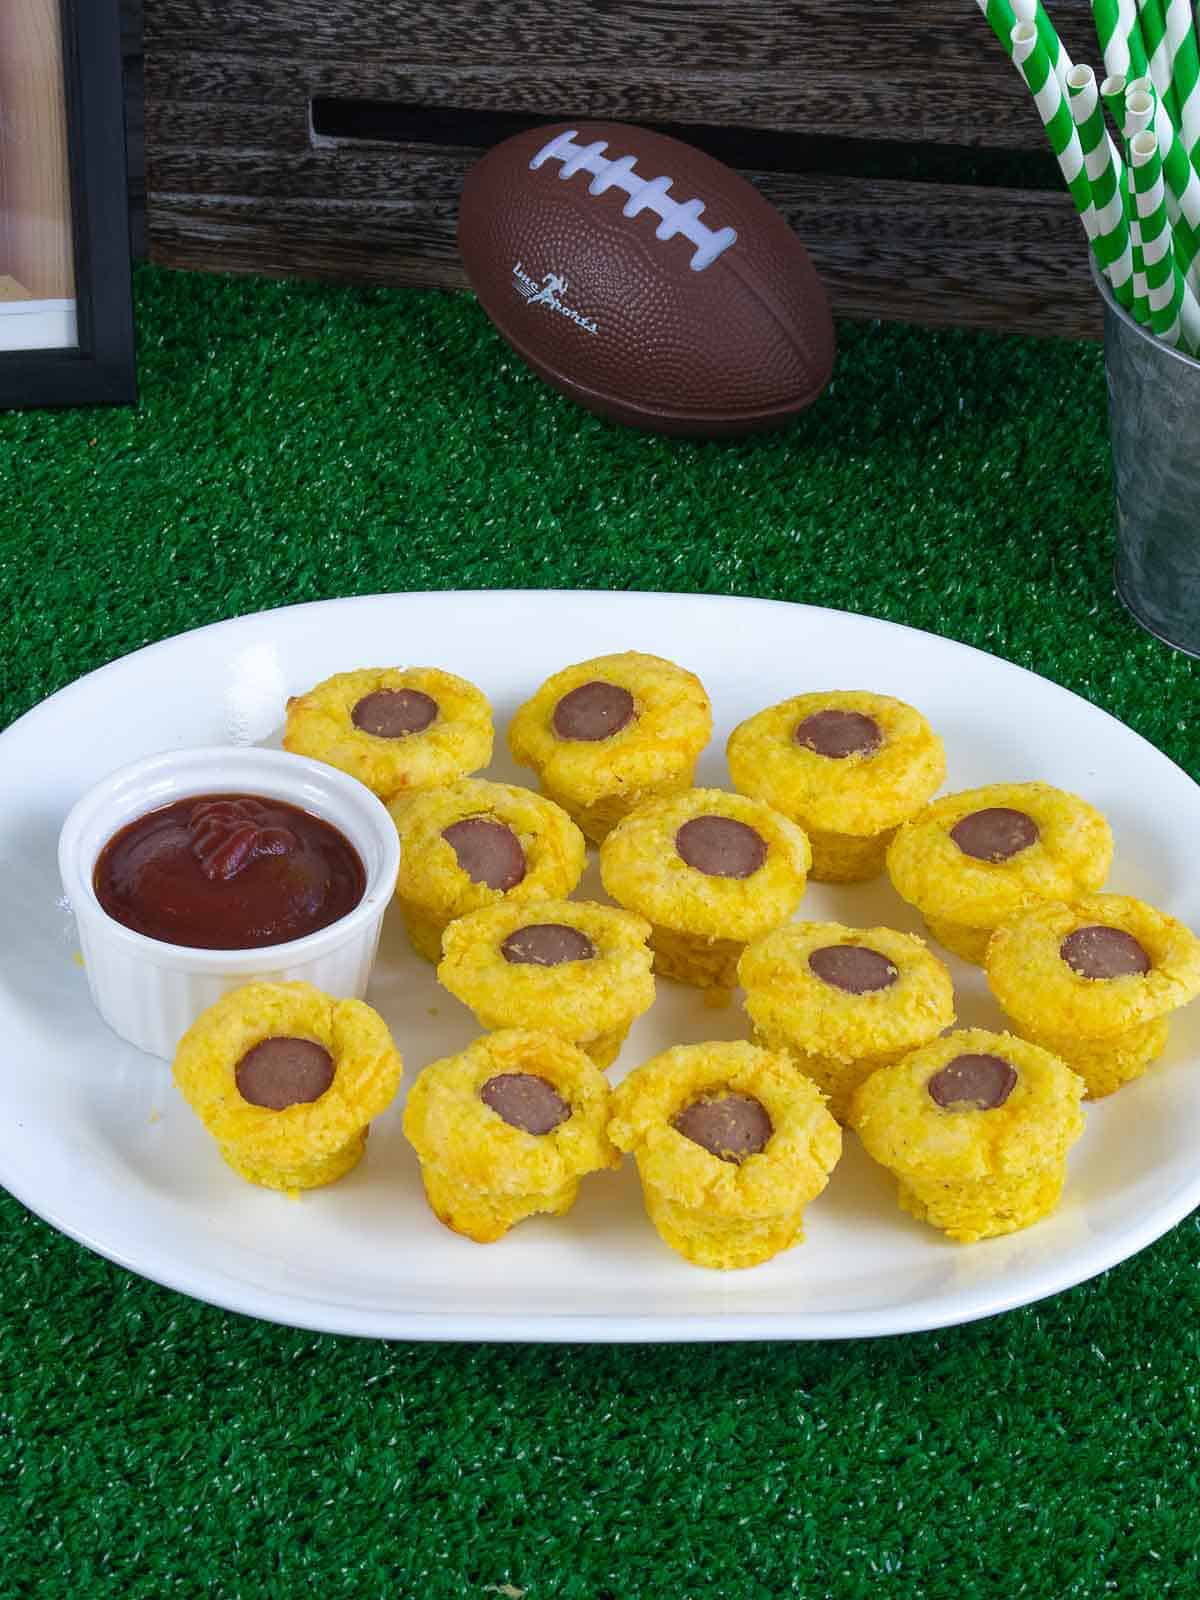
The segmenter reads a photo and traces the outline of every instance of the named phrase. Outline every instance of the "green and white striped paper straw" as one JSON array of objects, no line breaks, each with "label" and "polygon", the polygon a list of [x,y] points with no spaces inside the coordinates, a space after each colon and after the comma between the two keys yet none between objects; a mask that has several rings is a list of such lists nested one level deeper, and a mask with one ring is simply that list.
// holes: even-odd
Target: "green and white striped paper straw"
[{"label": "green and white striped paper straw", "polygon": [[1080,140],[1049,54],[1034,23],[1018,22],[1011,32],[1012,59],[1030,89],[1063,175],[1090,240],[1096,236],[1096,218]]},{"label": "green and white striped paper straw", "polygon": [[1134,79],[1127,87],[1125,97],[1125,118],[1122,131],[1127,143],[1154,124],[1159,103],[1157,92],[1149,78]]},{"label": "green and white striped paper straw", "polygon": [[1200,311],[1185,284],[1174,255],[1170,225],[1167,217],[1159,151],[1156,137],[1150,130],[1143,130],[1130,141],[1130,156],[1134,193],[1141,226],[1143,258],[1145,265],[1152,331],[1167,343],[1194,350],[1200,333]]},{"label": "green and white striped paper straw", "polygon": [[1176,124],[1194,167],[1200,154],[1200,55],[1193,20],[1191,0],[1166,0],[1166,33],[1172,65],[1172,79],[1175,98]]},{"label": "green and white striped paper straw", "polygon": [[1152,331],[1171,345],[1178,345],[1180,333],[1179,319],[1182,302],[1182,278],[1175,269],[1169,224],[1166,213],[1157,143],[1153,135],[1144,130],[1134,136],[1130,143],[1131,182],[1135,198]]},{"label": "green and white striped paper straw", "polygon": [[1137,77],[1147,72],[1146,54],[1140,31],[1135,0],[1092,0],[1094,21],[1108,76]]},{"label": "green and white striped paper straw", "polygon": [[1130,309],[1136,321],[1146,326],[1151,326],[1151,316],[1140,220],[1136,207],[1136,197],[1131,187],[1128,197],[1128,224],[1130,233],[1132,260],[1132,301]]},{"label": "green and white striped paper straw", "polygon": [[1130,310],[1133,302],[1133,256],[1122,183],[1123,165],[1106,128],[1093,69],[1086,65],[1073,67],[1067,79],[1069,106],[1078,131],[1096,215],[1096,235],[1092,242],[1093,253],[1109,281],[1119,303]]},{"label": "green and white striped paper straw", "polygon": [[[1133,181],[1131,164],[1127,193],[1127,209],[1133,257],[1133,314],[1138,321],[1148,326],[1152,324],[1152,313],[1149,297],[1149,286],[1145,259],[1143,221]],[[1128,151],[1133,140],[1147,129],[1154,117],[1158,102],[1151,79],[1147,76],[1135,81],[1137,87],[1127,88],[1124,98],[1125,113],[1122,130]]]},{"label": "green and white striped paper straw", "polygon": [[1108,75],[1100,85],[1100,96],[1114,125],[1123,136],[1125,121],[1125,103],[1127,91],[1127,80],[1123,74]]},{"label": "green and white striped paper straw", "polygon": [[1147,59],[1147,70],[1159,98],[1171,115],[1177,126],[1179,121],[1173,86],[1172,69],[1173,63],[1166,25],[1166,15],[1162,0],[1137,0],[1141,35]]}]

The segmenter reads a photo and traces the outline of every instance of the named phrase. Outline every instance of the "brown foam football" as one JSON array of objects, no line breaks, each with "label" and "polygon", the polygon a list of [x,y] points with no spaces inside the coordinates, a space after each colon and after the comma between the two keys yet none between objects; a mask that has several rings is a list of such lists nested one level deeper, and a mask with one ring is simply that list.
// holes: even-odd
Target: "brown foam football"
[{"label": "brown foam football", "polygon": [[835,337],[826,295],[804,246],[778,212],[746,181],[716,160],[682,142],[636,127],[612,123],[577,123],[532,129],[495,147],[467,174],[461,202],[457,236],[468,277],[484,309],[506,341],[545,380],[589,409],[624,424],[677,435],[726,436],[779,425],[812,404],[830,379]]}]

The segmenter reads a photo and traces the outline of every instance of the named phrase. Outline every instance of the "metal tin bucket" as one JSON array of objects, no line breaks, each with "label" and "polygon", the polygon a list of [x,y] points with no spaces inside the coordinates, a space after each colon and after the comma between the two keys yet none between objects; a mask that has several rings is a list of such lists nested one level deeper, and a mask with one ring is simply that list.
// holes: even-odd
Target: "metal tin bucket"
[{"label": "metal tin bucket", "polygon": [[1157,339],[1114,301],[1107,284],[1094,273],[1104,301],[1105,355],[1117,520],[1116,590],[1121,600],[1141,625],[1164,642],[1191,655],[1200,656],[1200,361],[1186,357]]}]

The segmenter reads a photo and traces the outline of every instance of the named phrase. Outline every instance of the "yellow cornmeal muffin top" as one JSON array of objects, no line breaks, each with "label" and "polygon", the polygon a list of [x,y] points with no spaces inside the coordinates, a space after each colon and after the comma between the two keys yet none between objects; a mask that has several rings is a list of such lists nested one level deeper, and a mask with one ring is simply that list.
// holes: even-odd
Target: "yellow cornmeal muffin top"
[{"label": "yellow cornmeal muffin top", "polygon": [[[620,791],[635,793],[663,782],[681,770],[690,775],[695,759],[711,737],[712,713],[708,696],[697,676],[662,657],[631,651],[602,656],[570,666],[550,677],[516,713],[508,731],[508,745],[517,763],[535,768],[548,788],[581,808]],[[569,692],[597,679],[626,689],[634,700],[634,717],[625,727],[601,740],[560,739],[554,731],[553,716],[559,701]]]},{"label": "yellow cornmeal muffin top", "polygon": [[[583,834],[559,806],[525,788],[480,779],[465,779],[445,787],[396,797],[388,806],[400,836],[401,856],[396,895],[452,919],[502,899],[516,903],[565,896],[575,888],[586,864],[586,846]],[[476,816],[506,825],[516,835],[525,856],[525,876],[506,892],[473,880],[460,865],[456,850],[441,834],[453,824]]]},{"label": "yellow cornmeal muffin top", "polygon": [[[283,745],[288,751],[325,762],[357,778],[385,800],[402,791],[447,783],[487,766],[492,756],[493,732],[489,703],[481,691],[465,679],[434,667],[358,669],[333,675],[288,703]],[[415,689],[437,703],[437,717],[427,728],[396,738],[378,736],[356,727],[351,715],[360,701],[376,692]]]},{"label": "yellow cornmeal muffin top", "polygon": [[[451,1173],[462,1183],[500,1196],[554,1191],[583,1174],[619,1165],[620,1157],[607,1138],[606,1129],[610,1105],[610,1086],[597,1066],[577,1046],[545,1031],[506,1029],[479,1037],[464,1052],[432,1062],[420,1073],[409,1093],[403,1120],[404,1133],[422,1162]],[[507,1122],[480,1097],[480,1091],[491,1078],[511,1074],[529,1074],[545,1079],[571,1108],[571,1116],[545,1134],[532,1134]]]},{"label": "yellow cornmeal muffin top", "polygon": [[[828,691],[798,695],[766,709],[739,724],[728,737],[727,759],[735,788],[760,799],[809,829],[867,837],[898,825],[926,803],[945,777],[944,745],[921,713],[898,699],[865,691]],[[793,736],[798,724],[823,711],[852,712],[873,719],[882,734],[882,744],[872,753],[856,752],[840,758],[827,757],[797,742]]]},{"label": "yellow cornmeal muffin top", "polygon": [[[1086,1085],[1055,1054],[1011,1035],[980,1029],[960,1029],[912,1052],[896,1064],[877,1070],[855,1091],[849,1122],[872,1157],[900,1176],[922,1180],[967,1182],[1018,1177],[1060,1160],[1082,1130],[1084,1118],[1079,1103]],[[1004,1103],[988,1111],[967,1105],[941,1107],[927,1090],[931,1078],[961,1055],[996,1055],[1016,1069],[1016,1082]]]},{"label": "yellow cornmeal muffin top", "polygon": [[[749,944],[739,962],[738,978],[746,993],[746,1009],[754,1023],[763,1030],[781,1031],[803,1049],[843,1062],[903,1050],[924,1042],[954,1021],[954,996],[949,972],[918,937],[883,928],[854,929],[835,923],[793,922]],[[886,987],[862,993],[848,992],[821,978],[808,962],[814,952],[844,946],[867,948],[888,959],[898,976]]]},{"label": "yellow cornmeal muffin top", "polygon": [[[611,832],[599,850],[603,887],[614,899],[660,926],[701,937],[746,941],[788,920],[803,895],[812,854],[805,832],[762,802],[716,789],[693,789],[641,806]],[[675,847],[676,834],[685,823],[706,815],[731,819],[755,830],[767,845],[764,863],[746,878],[713,876],[688,864]]]},{"label": "yellow cornmeal muffin top", "polygon": [[[895,890],[927,916],[981,928],[992,927],[1042,900],[1071,900],[1103,883],[1112,858],[1113,842],[1110,827],[1100,812],[1079,797],[1041,782],[985,786],[938,799],[901,827],[887,852],[887,869]],[[951,837],[951,830],[966,817],[990,808],[1022,811],[1038,826],[1039,838],[1007,860],[993,863],[966,855]]]},{"label": "yellow cornmeal muffin top", "polygon": [[[1098,1038],[1149,1022],[1191,1001],[1200,991],[1200,941],[1184,924],[1137,899],[1111,894],[1090,894],[1069,905],[1052,901],[998,927],[989,944],[986,965],[988,984],[1005,1011],[1018,1022],[1044,1034]],[[1102,978],[1083,976],[1061,955],[1062,942],[1078,930],[1099,927],[1119,930],[1136,940],[1151,963],[1149,972]]]},{"label": "yellow cornmeal muffin top", "polygon": [[[650,1008],[655,996],[651,953],[646,943],[651,924],[633,913],[587,901],[543,900],[532,906],[505,901],[457,919],[446,930],[437,978],[457,998],[480,1013],[504,1019],[504,1026],[551,1027],[574,1038],[585,1038],[623,1026]],[[573,928],[590,940],[596,955],[551,965],[508,961],[501,948],[508,937],[531,924],[556,924]]]},{"label": "yellow cornmeal muffin top", "polygon": [[[391,1103],[399,1084],[403,1066],[385,1022],[371,1007],[355,999],[334,999],[305,982],[253,982],[225,995],[204,1012],[183,1035],[174,1057],[173,1076],[178,1089],[218,1142],[251,1153],[263,1162],[286,1167],[313,1155],[339,1149]],[[268,1038],[280,1036],[308,1039],[328,1050],[336,1070],[332,1081],[320,1098],[275,1110],[244,1100],[237,1086],[236,1067],[249,1050]]]},{"label": "yellow cornmeal muffin top", "polygon": [[[669,1195],[677,1204],[725,1217],[767,1216],[791,1210],[821,1192],[840,1155],[843,1135],[815,1085],[798,1073],[786,1056],[741,1041],[674,1046],[633,1070],[613,1092],[609,1136],[618,1149],[636,1154],[643,1183]],[[725,1091],[757,1099],[771,1120],[772,1132],[764,1149],[736,1163],[718,1157],[671,1126],[673,1119],[695,1102]]]}]

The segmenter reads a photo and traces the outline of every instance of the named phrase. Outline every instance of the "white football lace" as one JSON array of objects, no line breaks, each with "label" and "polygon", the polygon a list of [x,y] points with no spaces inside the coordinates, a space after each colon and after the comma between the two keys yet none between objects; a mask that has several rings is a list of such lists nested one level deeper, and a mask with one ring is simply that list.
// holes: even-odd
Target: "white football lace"
[{"label": "white football lace", "polygon": [[565,181],[581,170],[593,174],[588,193],[597,195],[616,185],[629,196],[622,213],[631,219],[647,208],[661,218],[654,237],[664,241],[680,233],[696,247],[690,263],[692,271],[702,271],[738,239],[735,228],[711,229],[699,220],[705,203],[694,198],[682,203],[667,196],[673,180],[663,175],[649,180],[635,175],[636,158],[628,155],[615,159],[606,159],[607,140],[580,146],[574,142],[578,130],[568,130],[544,146],[530,161],[530,168],[535,170],[552,158],[563,162],[557,177]]}]

